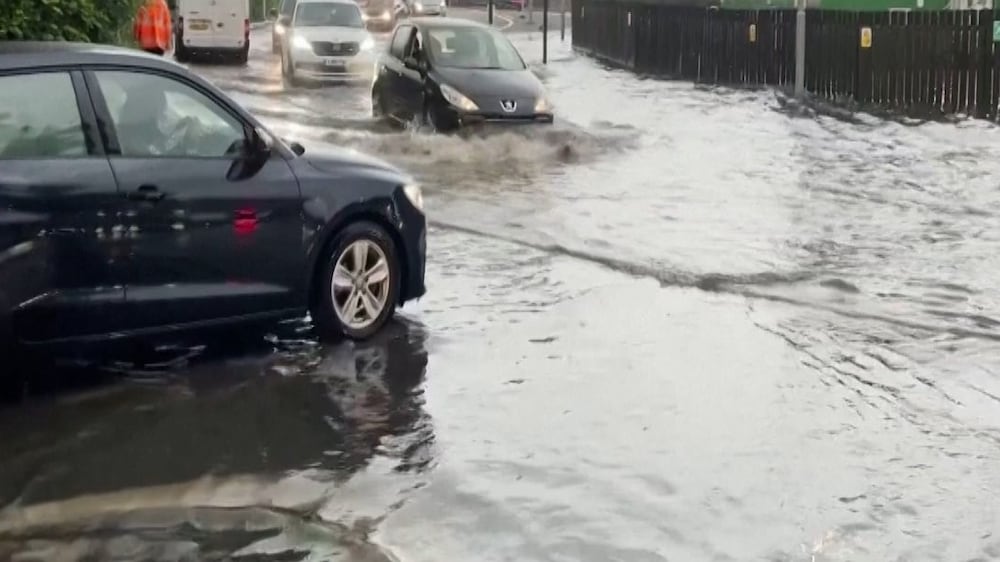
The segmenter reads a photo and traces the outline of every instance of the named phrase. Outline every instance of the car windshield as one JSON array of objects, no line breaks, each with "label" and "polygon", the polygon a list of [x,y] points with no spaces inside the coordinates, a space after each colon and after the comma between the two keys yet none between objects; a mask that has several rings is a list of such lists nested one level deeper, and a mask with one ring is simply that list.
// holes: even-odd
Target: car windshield
[{"label": "car windshield", "polygon": [[328,2],[330,3],[300,3],[295,14],[294,25],[300,27],[349,27],[364,28],[364,22],[360,10],[356,4]]},{"label": "car windshield", "polygon": [[427,30],[426,37],[432,62],[439,66],[456,68],[479,69],[522,70],[526,67],[515,47],[500,33],[494,30],[472,27],[442,27]]}]

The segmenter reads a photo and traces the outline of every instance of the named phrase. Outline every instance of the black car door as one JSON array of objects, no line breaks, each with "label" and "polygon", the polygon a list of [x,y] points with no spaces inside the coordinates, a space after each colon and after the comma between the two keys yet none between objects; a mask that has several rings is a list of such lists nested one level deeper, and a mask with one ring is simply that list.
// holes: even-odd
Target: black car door
[{"label": "black car door", "polygon": [[403,74],[405,70],[403,60],[415,28],[411,25],[402,24],[398,26],[390,42],[388,57],[384,57],[384,62],[379,69],[379,78],[383,85],[383,97],[388,113],[400,119],[407,119],[403,98],[404,85]]},{"label": "black car door", "polygon": [[[401,117],[405,119],[412,119],[423,114],[424,104],[424,84],[425,76],[423,71],[403,64],[401,72],[398,90],[400,98]],[[408,59],[412,62],[426,66],[427,59],[423,51],[423,42],[419,30],[414,30],[405,49],[404,61]]]},{"label": "black car door", "polygon": [[179,74],[144,72],[137,70],[95,70],[87,73],[88,86],[94,94],[98,116],[107,123],[109,159],[120,189],[129,201],[127,231],[131,252],[126,288],[128,330],[170,327],[205,321],[250,317],[298,308],[304,305],[306,279],[300,189],[287,161],[276,152],[249,168],[240,154],[250,124],[214,92]]},{"label": "black car door", "polygon": [[19,71],[0,74],[0,338],[10,329],[21,340],[36,342],[102,334],[119,329],[124,300],[123,275],[125,252],[113,226],[119,222],[123,210],[112,171],[99,139],[93,110],[80,72],[69,69],[51,69],[43,72]]}]

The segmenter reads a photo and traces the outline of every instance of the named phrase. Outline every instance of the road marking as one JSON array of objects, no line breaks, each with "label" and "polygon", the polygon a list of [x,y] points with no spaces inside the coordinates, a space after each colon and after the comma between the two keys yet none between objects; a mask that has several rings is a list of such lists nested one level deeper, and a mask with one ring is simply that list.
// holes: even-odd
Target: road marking
[{"label": "road marking", "polygon": [[494,11],[494,15],[495,17],[506,21],[506,24],[498,28],[501,30],[506,30],[513,26],[514,22],[513,19],[504,16]]}]

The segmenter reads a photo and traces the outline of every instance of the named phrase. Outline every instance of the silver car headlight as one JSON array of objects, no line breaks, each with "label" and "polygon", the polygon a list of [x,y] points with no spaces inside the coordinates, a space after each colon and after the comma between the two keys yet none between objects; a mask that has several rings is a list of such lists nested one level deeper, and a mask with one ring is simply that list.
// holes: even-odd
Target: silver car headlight
[{"label": "silver car headlight", "polygon": [[422,212],[424,211],[424,205],[423,201],[422,190],[420,186],[416,184],[411,183],[403,186],[404,193],[413,206]]},{"label": "silver car headlight", "polygon": [[312,46],[310,42],[303,36],[295,35],[292,39],[292,45],[294,49],[301,50],[311,50]]},{"label": "silver car headlight", "polygon": [[373,38],[369,36],[362,41],[360,45],[360,50],[365,51],[373,49],[375,46],[375,42]]},{"label": "silver car headlight", "polygon": [[440,88],[442,95],[448,103],[456,107],[465,111],[475,111],[479,110],[477,104],[454,88],[445,84],[441,84]]}]

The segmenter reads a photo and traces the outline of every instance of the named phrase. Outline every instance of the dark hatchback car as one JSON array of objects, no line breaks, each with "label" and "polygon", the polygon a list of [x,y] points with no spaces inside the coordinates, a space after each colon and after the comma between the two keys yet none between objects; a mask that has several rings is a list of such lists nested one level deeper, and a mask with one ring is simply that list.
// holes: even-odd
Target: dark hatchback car
[{"label": "dark hatchback car", "polygon": [[377,63],[372,88],[372,111],[375,119],[390,118],[399,122],[416,122],[438,131],[451,130],[465,125],[489,122],[520,123],[553,123],[553,110],[540,81],[527,67],[517,50],[502,33],[490,27],[467,20],[435,17],[410,19],[396,27],[388,50]]},{"label": "dark hatchback car", "polygon": [[327,333],[361,340],[373,334],[391,317],[397,306],[424,293],[425,220],[420,189],[408,177],[380,161],[344,151],[306,153],[301,145],[284,143],[216,88],[171,61],[120,48],[74,44],[0,42],[0,339],[35,344],[93,341],[241,321],[311,315],[316,326]]}]

